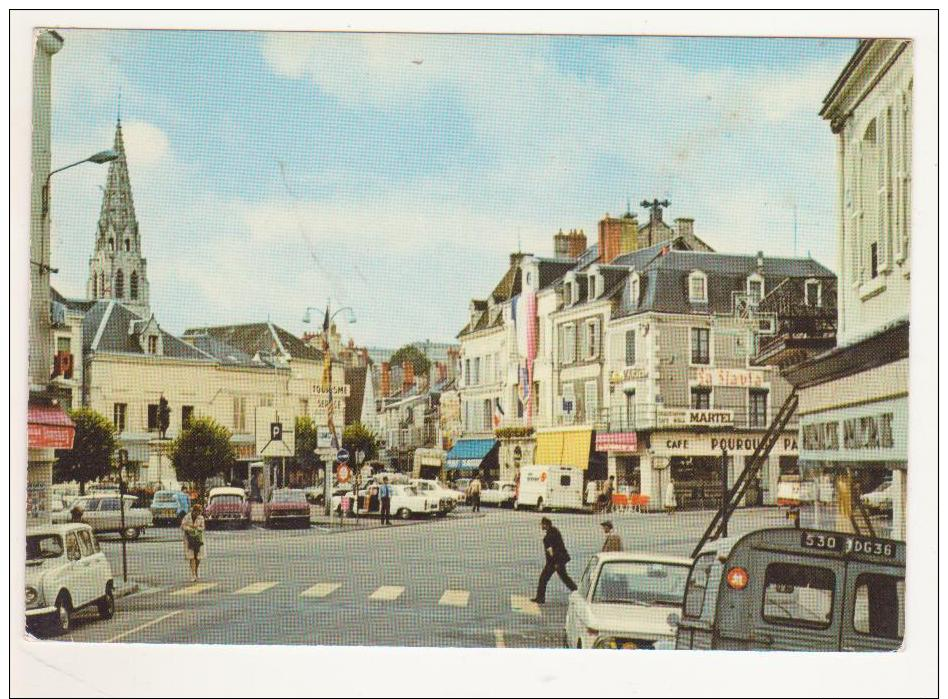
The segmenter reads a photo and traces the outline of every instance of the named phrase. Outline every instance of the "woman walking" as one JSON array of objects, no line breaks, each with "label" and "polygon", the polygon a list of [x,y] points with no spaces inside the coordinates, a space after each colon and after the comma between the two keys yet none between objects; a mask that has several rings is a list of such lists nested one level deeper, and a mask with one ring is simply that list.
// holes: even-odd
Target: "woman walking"
[{"label": "woman walking", "polygon": [[184,535],[185,556],[190,566],[192,582],[198,581],[199,562],[205,558],[204,536],[205,530],[205,522],[200,504],[194,503],[190,512],[184,515],[181,525]]}]

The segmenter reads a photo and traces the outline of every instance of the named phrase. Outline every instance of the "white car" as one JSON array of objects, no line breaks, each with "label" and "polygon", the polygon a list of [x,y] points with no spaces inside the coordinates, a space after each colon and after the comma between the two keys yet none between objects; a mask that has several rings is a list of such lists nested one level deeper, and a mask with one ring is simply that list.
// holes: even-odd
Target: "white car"
[{"label": "white car", "polygon": [[892,510],[892,484],[891,480],[886,480],[876,489],[861,496],[862,502],[866,508],[873,511],[886,512]]},{"label": "white car", "polygon": [[516,496],[516,483],[509,481],[494,481],[481,490],[481,500],[482,504],[493,505],[504,507],[513,507]]},{"label": "white car", "polygon": [[[448,506],[446,502],[442,505],[443,498],[433,497],[419,493],[413,486],[409,485],[396,484],[392,485],[391,510],[392,515],[401,519],[409,519],[417,515],[439,515]],[[350,493],[344,496],[334,496],[332,504],[337,513],[341,511],[342,497],[350,499],[349,511],[352,512],[352,494]],[[380,514],[379,505],[376,505],[376,509],[367,512],[360,506],[360,514]]]},{"label": "white car", "polygon": [[419,493],[440,499],[445,498],[451,502],[448,511],[452,510],[459,504],[464,502],[465,497],[463,493],[450,488],[440,481],[431,479],[421,479],[419,478],[410,480],[410,485],[414,487]]},{"label": "white car", "polygon": [[52,513],[51,517],[52,523],[66,523],[71,521],[71,509],[76,506],[82,508],[83,512],[81,521],[91,526],[96,533],[118,533],[128,540],[135,540],[145,533],[146,528],[153,527],[153,515],[149,509],[140,507],[138,497],[125,494],[124,525],[118,492],[104,494],[81,496],[59,511]]},{"label": "white car", "polygon": [[27,628],[32,631],[49,629],[55,633],[64,633],[69,630],[74,612],[85,607],[96,606],[101,619],[110,619],[114,614],[113,577],[109,562],[101,551],[91,526],[81,523],[28,527],[26,534],[26,556],[25,599]]},{"label": "white car", "polygon": [[564,646],[578,648],[673,649],[677,625],[680,618],[686,583],[692,562],[689,558],[627,552],[603,552],[593,556],[588,563],[576,591],[571,593],[565,623]]}]

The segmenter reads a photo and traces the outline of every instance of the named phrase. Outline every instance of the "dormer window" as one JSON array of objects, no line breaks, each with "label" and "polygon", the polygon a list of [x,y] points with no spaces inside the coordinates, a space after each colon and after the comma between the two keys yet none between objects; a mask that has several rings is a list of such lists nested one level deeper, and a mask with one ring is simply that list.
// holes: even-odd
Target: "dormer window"
[{"label": "dormer window", "polygon": [[822,306],[822,286],[820,281],[816,279],[810,279],[805,282],[805,305],[813,307],[818,307]]},{"label": "dormer window", "polygon": [[758,274],[754,274],[747,278],[746,290],[752,305],[758,304],[764,296],[765,290],[764,278]]},{"label": "dormer window", "polygon": [[597,296],[596,289],[596,283],[597,279],[595,275],[589,275],[587,278],[587,300],[590,301],[594,300]]},{"label": "dormer window", "polygon": [[155,335],[150,335],[147,339],[147,353],[153,355],[158,354],[158,337]]},{"label": "dormer window", "polygon": [[689,276],[689,300],[694,303],[707,303],[708,299],[707,288],[707,278],[706,274],[698,270],[694,270]]},{"label": "dormer window", "polygon": [[640,276],[638,273],[632,273],[629,284],[629,292],[630,304],[633,308],[638,307],[640,300],[640,285],[641,287]]}]

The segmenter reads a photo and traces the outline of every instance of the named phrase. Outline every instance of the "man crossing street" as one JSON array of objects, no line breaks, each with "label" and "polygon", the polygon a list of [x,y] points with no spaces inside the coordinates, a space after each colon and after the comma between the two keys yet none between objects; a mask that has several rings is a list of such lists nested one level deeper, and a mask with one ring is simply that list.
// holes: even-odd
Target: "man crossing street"
[{"label": "man crossing street", "polygon": [[545,596],[547,584],[549,580],[555,572],[571,592],[578,588],[565,569],[570,558],[561,534],[557,528],[553,526],[550,518],[544,517],[541,520],[541,528],[545,532],[543,541],[546,563],[540,575],[536,596],[531,600],[539,605],[545,603]]}]

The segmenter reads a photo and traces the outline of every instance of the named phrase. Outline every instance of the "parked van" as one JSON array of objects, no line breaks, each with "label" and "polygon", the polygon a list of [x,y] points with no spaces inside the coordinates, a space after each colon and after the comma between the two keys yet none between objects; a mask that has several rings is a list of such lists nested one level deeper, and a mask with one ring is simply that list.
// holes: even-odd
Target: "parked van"
[{"label": "parked van", "polygon": [[548,509],[583,509],[583,472],[577,468],[566,466],[529,465],[521,468],[519,486],[515,508],[534,507],[540,511]]},{"label": "parked van", "polygon": [[830,531],[787,528],[756,530],[743,536],[708,542],[695,559],[686,586],[682,615],[676,635],[676,649],[855,651],[892,651],[901,646],[904,628],[905,584],[905,542]]}]

